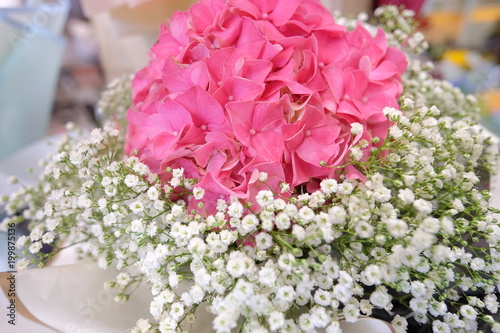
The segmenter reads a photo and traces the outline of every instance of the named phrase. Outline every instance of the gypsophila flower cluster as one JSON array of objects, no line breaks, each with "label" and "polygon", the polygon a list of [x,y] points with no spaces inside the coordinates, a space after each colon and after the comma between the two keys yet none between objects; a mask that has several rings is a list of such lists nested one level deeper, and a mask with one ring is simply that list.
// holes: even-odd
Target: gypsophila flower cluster
[{"label": "gypsophila flower cluster", "polygon": [[420,59],[419,55],[428,49],[428,44],[421,32],[417,30],[418,23],[413,19],[413,14],[410,10],[399,9],[395,6],[391,5],[377,8],[375,12],[375,25],[387,32],[387,36],[388,44],[397,48],[404,50],[408,57],[408,68],[403,78],[404,92],[404,96],[411,99],[415,107],[435,106],[439,108],[442,116],[448,116],[456,118],[470,118],[478,122],[480,115],[480,111],[477,99],[472,95],[464,95],[458,87],[454,87],[450,82],[438,79],[433,77],[430,72],[433,68],[433,64],[428,61],[424,61]]},{"label": "gypsophila flower cluster", "polygon": [[[121,271],[108,286],[115,292],[117,301],[126,301],[138,283],[150,285],[153,300],[150,305],[151,319],[139,318],[133,332],[187,332],[205,304],[213,316],[212,329],[217,332],[313,332],[324,329],[328,333],[341,332],[339,321],[355,322],[360,317],[386,313],[397,332],[411,331],[411,322],[429,325],[434,332],[477,332],[482,324],[498,332],[500,325],[493,317],[499,306],[495,286],[500,280],[499,261],[491,256],[490,250],[500,250],[498,224],[489,205],[490,192],[478,189],[477,168],[492,170],[497,156],[486,149],[495,142],[472,121],[473,117],[443,111],[470,105],[469,113],[476,108],[471,99],[429,77],[421,68],[409,67],[404,85],[406,94],[400,100],[400,109],[385,106],[383,113],[389,126],[386,140],[377,145],[362,139],[351,149],[345,166],[330,166],[336,176],[321,180],[317,188],[307,190],[306,186],[292,187],[283,181],[279,187],[269,186],[269,174],[263,171],[254,175],[260,189],[251,202],[232,197],[214,202],[215,213],[203,214],[205,190],[181,168],[166,168],[167,177],[160,178],[136,157],[123,154],[125,132],[116,122],[109,122],[82,138],[69,137],[47,163],[43,180],[35,187],[24,187],[3,201],[10,216],[1,225],[26,219],[31,221],[31,235],[20,237],[17,245],[28,256],[38,254],[42,261],[50,259],[60,247],[73,243],[84,243],[84,254],[95,258],[101,268],[114,267]],[[376,14],[406,34],[410,33],[409,13],[398,14],[390,7]],[[111,88],[104,96],[118,96],[124,93],[122,84]],[[349,177],[348,166],[356,167],[367,179]],[[111,110],[118,101],[106,97],[99,107]],[[48,254],[38,253],[43,244],[53,244],[57,250]],[[362,124],[353,123],[349,130],[353,136],[363,132]],[[440,98],[435,90],[438,86],[452,95]],[[200,201],[196,210],[188,206],[191,199]],[[404,36],[393,32],[388,38],[399,41]],[[26,268],[28,260],[18,261],[18,269]],[[368,145],[372,147],[369,156],[362,155]],[[417,81],[426,89],[417,91]],[[24,208],[20,217],[13,215]]]},{"label": "gypsophila flower cluster", "polygon": [[96,105],[96,115],[103,120],[112,117],[116,120],[120,120],[119,124],[125,128],[127,124],[125,118],[126,113],[132,103],[132,99],[130,95],[130,91],[132,86],[132,76],[123,76],[123,77],[115,79],[109,83],[101,95],[101,97]]}]

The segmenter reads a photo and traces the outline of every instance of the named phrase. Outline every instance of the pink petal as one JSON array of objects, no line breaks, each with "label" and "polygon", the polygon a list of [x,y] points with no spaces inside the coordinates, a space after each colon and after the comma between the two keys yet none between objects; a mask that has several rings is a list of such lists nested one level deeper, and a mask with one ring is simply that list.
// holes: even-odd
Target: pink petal
[{"label": "pink petal", "polygon": [[175,101],[181,105],[189,111],[195,124],[199,127],[204,128],[211,132],[215,132],[226,133],[230,132],[230,127],[224,115],[224,112],[220,104],[209,94],[205,90],[198,86],[194,86],[176,97]]},{"label": "pink petal", "polygon": [[245,55],[249,56],[251,58],[258,58],[263,46],[267,42],[264,36],[260,32],[256,26],[255,22],[250,19],[245,17],[242,22],[241,32],[237,41],[236,42],[236,48]]},{"label": "pink petal", "polygon": [[382,81],[390,78],[397,75],[400,75],[398,68],[393,62],[388,61],[384,61],[380,64],[370,73],[369,78],[372,81]]},{"label": "pink petal", "polygon": [[301,0],[277,0],[276,6],[273,10],[269,17],[273,22],[276,26],[280,26],[284,24],[289,21],[292,16],[295,12]]},{"label": "pink petal", "polygon": [[344,95],[344,79],[342,70],[337,64],[331,64],[324,68],[322,72],[328,85],[333,98],[338,103]]},{"label": "pink petal", "polygon": [[171,132],[169,133],[177,132],[177,136],[185,126],[189,126],[193,124],[192,118],[189,112],[179,104],[167,98],[164,102],[157,102],[155,105],[157,113],[151,115],[145,119],[142,126],[145,133],[151,138],[163,132]]},{"label": "pink petal", "polygon": [[187,68],[185,68],[170,57],[166,59],[163,71],[164,74],[162,79],[165,86],[169,91],[174,93],[183,92],[195,85],[205,88],[208,86],[209,78],[208,69],[203,62],[196,62],[192,64]]},{"label": "pink petal", "polygon": [[263,84],[272,68],[272,64],[270,61],[262,60],[256,59],[258,60],[245,60],[242,66],[236,75],[255,82],[260,84],[261,82]]}]

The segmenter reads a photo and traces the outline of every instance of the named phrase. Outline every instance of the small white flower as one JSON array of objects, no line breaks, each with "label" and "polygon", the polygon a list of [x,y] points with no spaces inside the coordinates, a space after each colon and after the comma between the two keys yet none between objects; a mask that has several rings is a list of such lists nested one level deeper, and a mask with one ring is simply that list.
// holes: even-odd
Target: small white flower
[{"label": "small white flower", "polygon": [[103,211],[106,207],[108,202],[106,198],[100,198],[97,203],[98,203],[99,210]]},{"label": "small white flower", "polygon": [[276,297],[277,299],[287,303],[290,303],[294,301],[296,296],[296,292],[292,286],[281,286],[283,287],[279,287],[276,293]]},{"label": "small white flower", "polygon": [[205,194],[205,190],[202,188],[198,187],[194,187],[193,190],[193,195],[196,200],[202,200]]},{"label": "small white flower", "polygon": [[264,250],[269,249],[273,244],[273,239],[271,235],[267,233],[263,232],[261,232],[256,236],[255,237],[256,247],[259,249]]},{"label": "small white flower", "polygon": [[247,272],[246,266],[244,262],[239,258],[234,258],[227,261],[226,269],[229,274],[233,277],[238,278],[240,277]]},{"label": "small white flower", "polygon": [[117,219],[117,214],[114,212],[104,215],[103,220],[103,222],[105,226],[109,226],[115,223],[116,223]]},{"label": "small white flower", "polygon": [[304,228],[301,226],[297,224],[294,224],[292,228],[292,233],[298,241],[302,241],[304,240],[306,236],[306,232]]},{"label": "small white flower", "polygon": [[[138,174],[143,176],[148,174],[149,172],[150,171],[148,166],[144,164],[137,161],[133,166],[133,170],[138,173]],[[153,182],[154,180],[154,179],[150,177],[148,181]]]},{"label": "small white flower", "polygon": [[407,235],[408,231],[408,226],[406,222],[400,219],[388,219],[389,220],[385,221],[387,228],[387,229],[390,235],[395,238],[401,238]]},{"label": "small white flower", "polygon": [[272,204],[273,204],[274,198],[274,196],[272,192],[268,190],[261,190],[263,191],[259,191],[255,198],[256,202],[262,207],[266,207]]},{"label": "small white flower", "polygon": [[450,333],[451,331],[450,326],[446,323],[443,322],[439,320],[434,320],[432,323],[433,332],[440,333]]},{"label": "small white flower", "polygon": [[19,237],[16,242],[16,248],[20,249],[20,248],[24,247],[25,244],[28,238],[27,236],[23,235]]},{"label": "small white flower", "polygon": [[331,322],[331,318],[330,317],[327,313],[325,308],[323,307],[316,306],[311,309],[310,313],[311,317],[310,317],[312,322],[314,326],[320,328],[324,328]]},{"label": "small white flower", "polygon": [[42,237],[42,242],[46,244],[51,244],[54,240],[54,233],[52,232],[46,232]]},{"label": "small white flower", "polygon": [[220,232],[220,239],[225,245],[229,245],[236,241],[238,236],[236,232],[234,231],[229,230],[225,229]]},{"label": "small white flower", "polygon": [[399,139],[403,136],[403,132],[399,127],[395,126],[391,126],[389,129],[389,135],[395,139]]},{"label": "small white flower", "polygon": [[23,258],[18,261],[17,262],[15,266],[17,271],[20,271],[26,269],[29,265],[29,260],[27,258]]},{"label": "small white flower", "polygon": [[396,315],[391,322],[391,323],[394,327],[398,333],[407,331],[408,324],[407,320],[403,317],[399,315]]},{"label": "small white flower", "polygon": [[29,247],[29,251],[34,254],[38,253],[41,250],[42,246],[42,242],[38,241],[37,242],[33,242]]},{"label": "small white flower", "polygon": [[146,233],[151,237],[156,235],[158,227],[157,229],[157,227],[156,222],[153,222],[149,224],[148,225],[146,228]]},{"label": "small white flower", "polygon": [[425,214],[429,214],[433,211],[433,207],[432,203],[423,199],[416,199],[418,200],[414,201],[413,206],[421,213]]},{"label": "small white flower", "polygon": [[356,322],[358,319],[360,315],[359,307],[353,304],[350,304],[350,303],[346,305],[345,306],[343,310],[343,314],[346,321],[347,322]]},{"label": "small white flower", "polygon": [[117,188],[113,186],[108,186],[107,188],[106,186],[104,190],[106,195],[110,197],[113,197],[117,195]]},{"label": "small white flower", "polygon": [[99,268],[103,269],[103,270],[107,269],[109,265],[107,260],[106,257],[102,256],[100,256],[98,260],[98,264]]},{"label": "small white flower", "polygon": [[486,266],[485,261],[481,258],[474,258],[473,260],[472,258],[470,265],[471,269],[478,271],[484,270]]},{"label": "small white flower", "polygon": [[161,200],[155,200],[153,204],[153,207],[158,210],[161,211],[163,211],[165,207],[165,202]]},{"label": "small white flower", "polygon": [[344,208],[345,207],[339,206],[334,206],[329,209],[328,214],[330,219],[332,223],[337,224],[342,224],[346,221],[347,213]]},{"label": "small white flower", "polygon": [[130,229],[133,232],[142,232],[144,229],[144,225],[142,220],[140,219],[136,219],[131,222]]},{"label": "small white flower", "polygon": [[338,284],[333,287],[332,294],[333,298],[343,303],[347,303],[352,296],[352,291],[350,290],[350,286],[345,284]]},{"label": "small white flower", "polygon": [[7,184],[11,185],[16,184],[19,182],[18,178],[14,176],[9,176],[7,179]]},{"label": "small white flower", "polygon": [[424,283],[423,283],[419,281],[412,281],[411,284],[411,292],[413,296],[417,298],[419,297],[423,297],[427,293],[427,289]]},{"label": "small white flower", "polygon": [[221,313],[217,315],[213,321],[213,329],[217,331],[218,332],[230,332],[230,330],[236,327],[237,327],[237,321],[232,314],[228,311],[228,312]]},{"label": "small white flower", "polygon": [[360,147],[352,147],[350,151],[351,156],[355,161],[359,161],[363,158],[363,154],[364,154]]},{"label": "small white flower", "polygon": [[355,123],[351,123],[351,134],[356,135],[361,134],[363,132],[364,128],[362,124],[358,122],[353,122]]},{"label": "small white flower", "polygon": [[247,214],[249,215],[245,215],[241,221],[241,224],[239,229],[240,233],[245,234],[247,234],[253,231],[255,231],[260,223],[258,218],[253,214]]},{"label": "small white flower", "polygon": [[259,172],[259,181],[261,182],[265,182],[268,178],[268,174],[265,172]]},{"label": "small white flower", "polygon": [[416,199],[412,190],[408,188],[405,189],[400,189],[398,195],[398,197],[405,205],[410,204]]},{"label": "small white flower", "polygon": [[286,230],[290,228],[291,226],[291,222],[289,217],[286,213],[282,212],[278,214],[277,214],[275,218],[276,227],[280,230]]},{"label": "small white flower", "polygon": [[350,182],[348,181],[346,181],[340,184],[337,192],[342,195],[347,195],[351,194],[354,189],[354,185]]},{"label": "small white flower", "polygon": [[184,313],[184,307],[182,303],[180,302],[174,302],[170,307],[170,316],[176,321],[180,320]]},{"label": "small white flower", "polygon": [[372,285],[376,285],[381,283],[382,273],[379,266],[375,265],[376,264],[371,264],[366,267],[362,274],[364,281],[365,284],[370,286]]},{"label": "small white flower", "polygon": [[283,313],[278,311],[274,311],[269,314],[268,319],[269,328],[274,331],[274,330],[278,330],[282,328],[285,324],[285,318]]},{"label": "small white flower", "polygon": [[469,305],[462,305],[460,308],[460,314],[465,318],[471,320],[475,320],[477,316],[477,313],[475,309]]},{"label": "small white flower", "polygon": [[342,333],[342,331],[340,327],[340,325],[338,321],[334,321],[325,329],[325,333]]},{"label": "small white flower", "polygon": [[199,257],[202,257],[205,253],[207,249],[207,247],[205,243],[201,238],[197,237],[193,237],[189,242],[188,247],[187,247],[189,252]]},{"label": "small white flower", "polygon": [[437,234],[439,232],[440,228],[440,221],[437,219],[432,217],[428,217],[423,220],[420,225],[420,228],[425,231],[433,234]]},{"label": "small white flower", "polygon": [[160,192],[159,191],[156,187],[152,186],[148,189],[147,194],[148,198],[152,201],[158,200]]},{"label": "small white flower", "polygon": [[88,208],[92,206],[92,200],[85,195],[82,195],[78,197],[78,206],[85,209],[86,208]]},{"label": "small white flower", "polygon": [[[205,295],[205,291],[203,289],[200,285],[195,285],[189,289],[189,294],[194,305],[195,304],[199,304],[202,302]],[[203,283],[203,279],[208,280],[208,274],[204,274],[204,275],[205,276],[200,279]],[[208,282],[205,283],[208,284]]]},{"label": "small white flower", "polygon": [[170,182],[171,187],[175,188],[176,187],[180,186],[182,183],[181,179],[177,178],[175,178],[175,177],[171,179]]},{"label": "small white flower", "polygon": [[278,260],[278,266],[282,271],[289,272],[293,269],[293,265],[295,261],[295,257],[290,253],[285,253],[281,255],[280,256]]},{"label": "small white flower", "polygon": [[96,128],[92,130],[90,137],[91,142],[94,144],[100,143],[104,138],[103,132],[101,128]]},{"label": "small white flower", "polygon": [[184,168],[175,168],[177,169],[173,169],[172,174],[174,178],[182,178],[184,175]]},{"label": "small white flower", "polygon": [[259,272],[259,281],[262,285],[269,286],[271,287],[275,285],[276,281],[276,273],[275,269],[268,267],[263,267]]},{"label": "small white flower", "polygon": [[331,302],[331,296],[330,292],[320,289],[319,289],[315,291],[314,296],[314,300],[316,304],[323,306],[329,306]]},{"label": "small white flower", "polygon": [[313,210],[307,206],[303,206],[298,212],[298,217],[300,220],[301,224],[307,224],[314,220],[315,216],[315,214]]},{"label": "small white flower", "polygon": [[321,181],[320,185],[322,192],[326,194],[330,194],[335,193],[338,189],[338,184],[336,180],[332,179],[325,179]]},{"label": "small white flower", "polygon": [[294,218],[297,214],[298,213],[298,209],[296,205],[292,204],[287,204],[285,209],[284,211],[290,218]]},{"label": "small white flower", "polygon": [[382,111],[385,116],[390,119],[394,121],[396,121],[402,116],[402,112],[392,107],[384,107],[384,108]]},{"label": "small white flower", "polygon": [[81,152],[77,150],[72,150],[74,151],[71,151],[69,156],[70,158],[71,163],[77,166],[81,164],[82,164],[83,160],[84,160],[84,156]]},{"label": "small white flower", "polygon": [[459,317],[457,314],[447,312],[449,313],[444,314],[443,318],[446,323],[452,328],[460,328],[464,327],[464,324],[462,320],[461,321]]},{"label": "small white flower", "polygon": [[280,185],[281,193],[285,193],[290,191],[290,185],[287,183],[282,182],[281,184],[280,182]]},{"label": "small white flower", "polygon": [[144,206],[142,202],[137,200],[132,203],[131,203],[129,207],[132,212],[136,214],[144,211]]},{"label": "small white flower", "polygon": [[428,305],[428,301],[426,299],[422,298],[414,298],[410,301],[409,305],[411,309],[417,313],[424,314],[426,314]]},{"label": "small white flower", "polygon": [[119,273],[116,279],[118,285],[124,287],[129,283],[130,283],[132,279],[130,275],[129,274],[125,272],[120,272],[122,273]]},{"label": "small white flower", "polygon": [[305,332],[310,331],[314,329],[314,326],[312,322],[311,318],[309,314],[305,313],[300,316],[298,322],[299,320],[299,325],[302,331]]},{"label": "small white flower", "polygon": [[237,219],[242,217],[243,215],[244,209],[243,205],[239,202],[237,201],[233,201],[229,206],[227,210],[227,212],[229,215],[230,216]]},{"label": "small white flower", "polygon": [[484,302],[487,309],[492,313],[496,313],[498,310],[499,306],[499,302],[497,301],[497,297],[493,294],[489,295],[486,295],[484,299]]},{"label": "small white flower", "polygon": [[414,233],[411,240],[411,244],[416,251],[420,252],[427,249],[432,246],[434,242],[436,237],[431,233],[428,232],[421,229],[417,229]]},{"label": "small white flower", "polygon": [[151,328],[151,324],[150,324],[148,319],[144,319],[140,318],[136,323],[136,327],[140,330],[141,333],[144,332],[149,332],[147,331]]},{"label": "small white flower", "polygon": [[436,317],[445,315],[445,314],[447,311],[447,306],[445,302],[444,301],[438,302],[432,301],[434,302],[430,302],[429,311],[430,314]]},{"label": "small white flower", "polygon": [[161,333],[175,333],[176,331],[177,326],[177,322],[172,318],[171,317],[167,317],[163,319],[162,319],[159,324],[159,329]]},{"label": "small white flower", "polygon": [[369,301],[376,307],[386,309],[392,307],[391,303],[392,299],[392,297],[390,296],[385,288],[378,287],[370,296]]},{"label": "small white flower", "polygon": [[[130,174],[126,176],[124,180],[125,185],[131,188],[135,186],[139,183],[139,179],[138,176],[131,174]],[[104,179],[103,180],[104,182]]]},{"label": "small white flower", "polygon": [[372,225],[365,221],[359,221],[355,226],[355,230],[357,235],[362,238],[369,238],[373,236],[374,234],[374,229]]}]

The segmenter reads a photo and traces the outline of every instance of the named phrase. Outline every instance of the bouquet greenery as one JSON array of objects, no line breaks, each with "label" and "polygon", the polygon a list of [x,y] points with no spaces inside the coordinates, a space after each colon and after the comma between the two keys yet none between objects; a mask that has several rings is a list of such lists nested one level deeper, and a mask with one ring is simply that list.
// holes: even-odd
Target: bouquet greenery
[{"label": "bouquet greenery", "polygon": [[[213,316],[212,328],[219,333],[239,329],[244,332],[341,332],[339,321],[355,322],[364,315],[388,319],[399,333],[424,324],[435,332],[474,332],[484,329],[500,332],[496,286],[499,280],[498,260],[491,255],[499,248],[500,231],[488,190],[479,190],[478,169],[493,170],[496,159],[494,140],[477,124],[478,110],[476,99],[429,75],[430,64],[423,64],[418,56],[427,46],[410,13],[392,6],[377,9],[373,20],[334,17],[315,0],[203,0],[184,12],[179,12],[161,29],[148,66],[133,76],[112,83],[97,106],[107,119],[104,125],[84,135],[67,138],[48,162],[38,186],[24,187],[3,201],[10,216],[1,225],[31,220],[31,234],[19,238],[17,245],[42,264],[69,244],[83,244],[82,254],[96,259],[101,268],[115,267],[121,272],[109,284],[119,301],[126,301],[138,284],[148,284],[154,297],[150,305],[151,318],[139,318],[133,332],[187,332],[205,303]],[[26,268],[31,261],[26,257],[18,261],[17,269]],[[55,250],[47,254],[39,252],[44,244],[51,244]],[[189,282],[184,290],[177,288],[182,281]]]}]

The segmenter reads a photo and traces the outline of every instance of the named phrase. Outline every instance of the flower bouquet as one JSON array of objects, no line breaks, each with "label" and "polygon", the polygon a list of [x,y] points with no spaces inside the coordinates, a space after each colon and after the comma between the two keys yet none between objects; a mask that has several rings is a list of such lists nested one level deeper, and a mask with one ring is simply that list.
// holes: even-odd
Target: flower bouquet
[{"label": "flower bouquet", "polygon": [[[373,22],[334,17],[315,0],[203,0],[184,12],[178,12],[160,31],[157,43],[152,47],[149,65],[132,77],[113,83],[97,106],[109,121],[84,137],[68,137],[48,162],[39,186],[22,189],[3,201],[10,214],[25,208],[22,215],[6,218],[3,226],[29,218],[32,228],[30,235],[20,237],[17,244],[43,264],[65,245],[83,244],[82,255],[95,258],[101,268],[115,267],[121,272],[108,284],[119,301],[126,301],[138,284],[148,284],[154,297],[150,305],[151,318],[139,318],[133,332],[187,332],[204,305],[213,315],[212,329],[220,333],[238,330],[245,332],[340,332],[340,321],[355,322],[361,317],[374,316],[390,321],[398,333],[422,326],[437,332],[473,332],[485,329],[500,332],[496,286],[499,281],[498,261],[490,254],[499,248],[499,231],[488,191],[478,189],[478,169],[492,171],[496,158],[493,139],[477,125],[478,107],[474,98],[429,75],[430,64],[422,64],[417,55],[427,48],[422,35],[416,31],[411,12],[391,6],[377,9]],[[48,254],[39,253],[44,244],[52,244],[56,249]],[[31,261],[26,257],[18,261],[18,269],[26,268]]]}]

